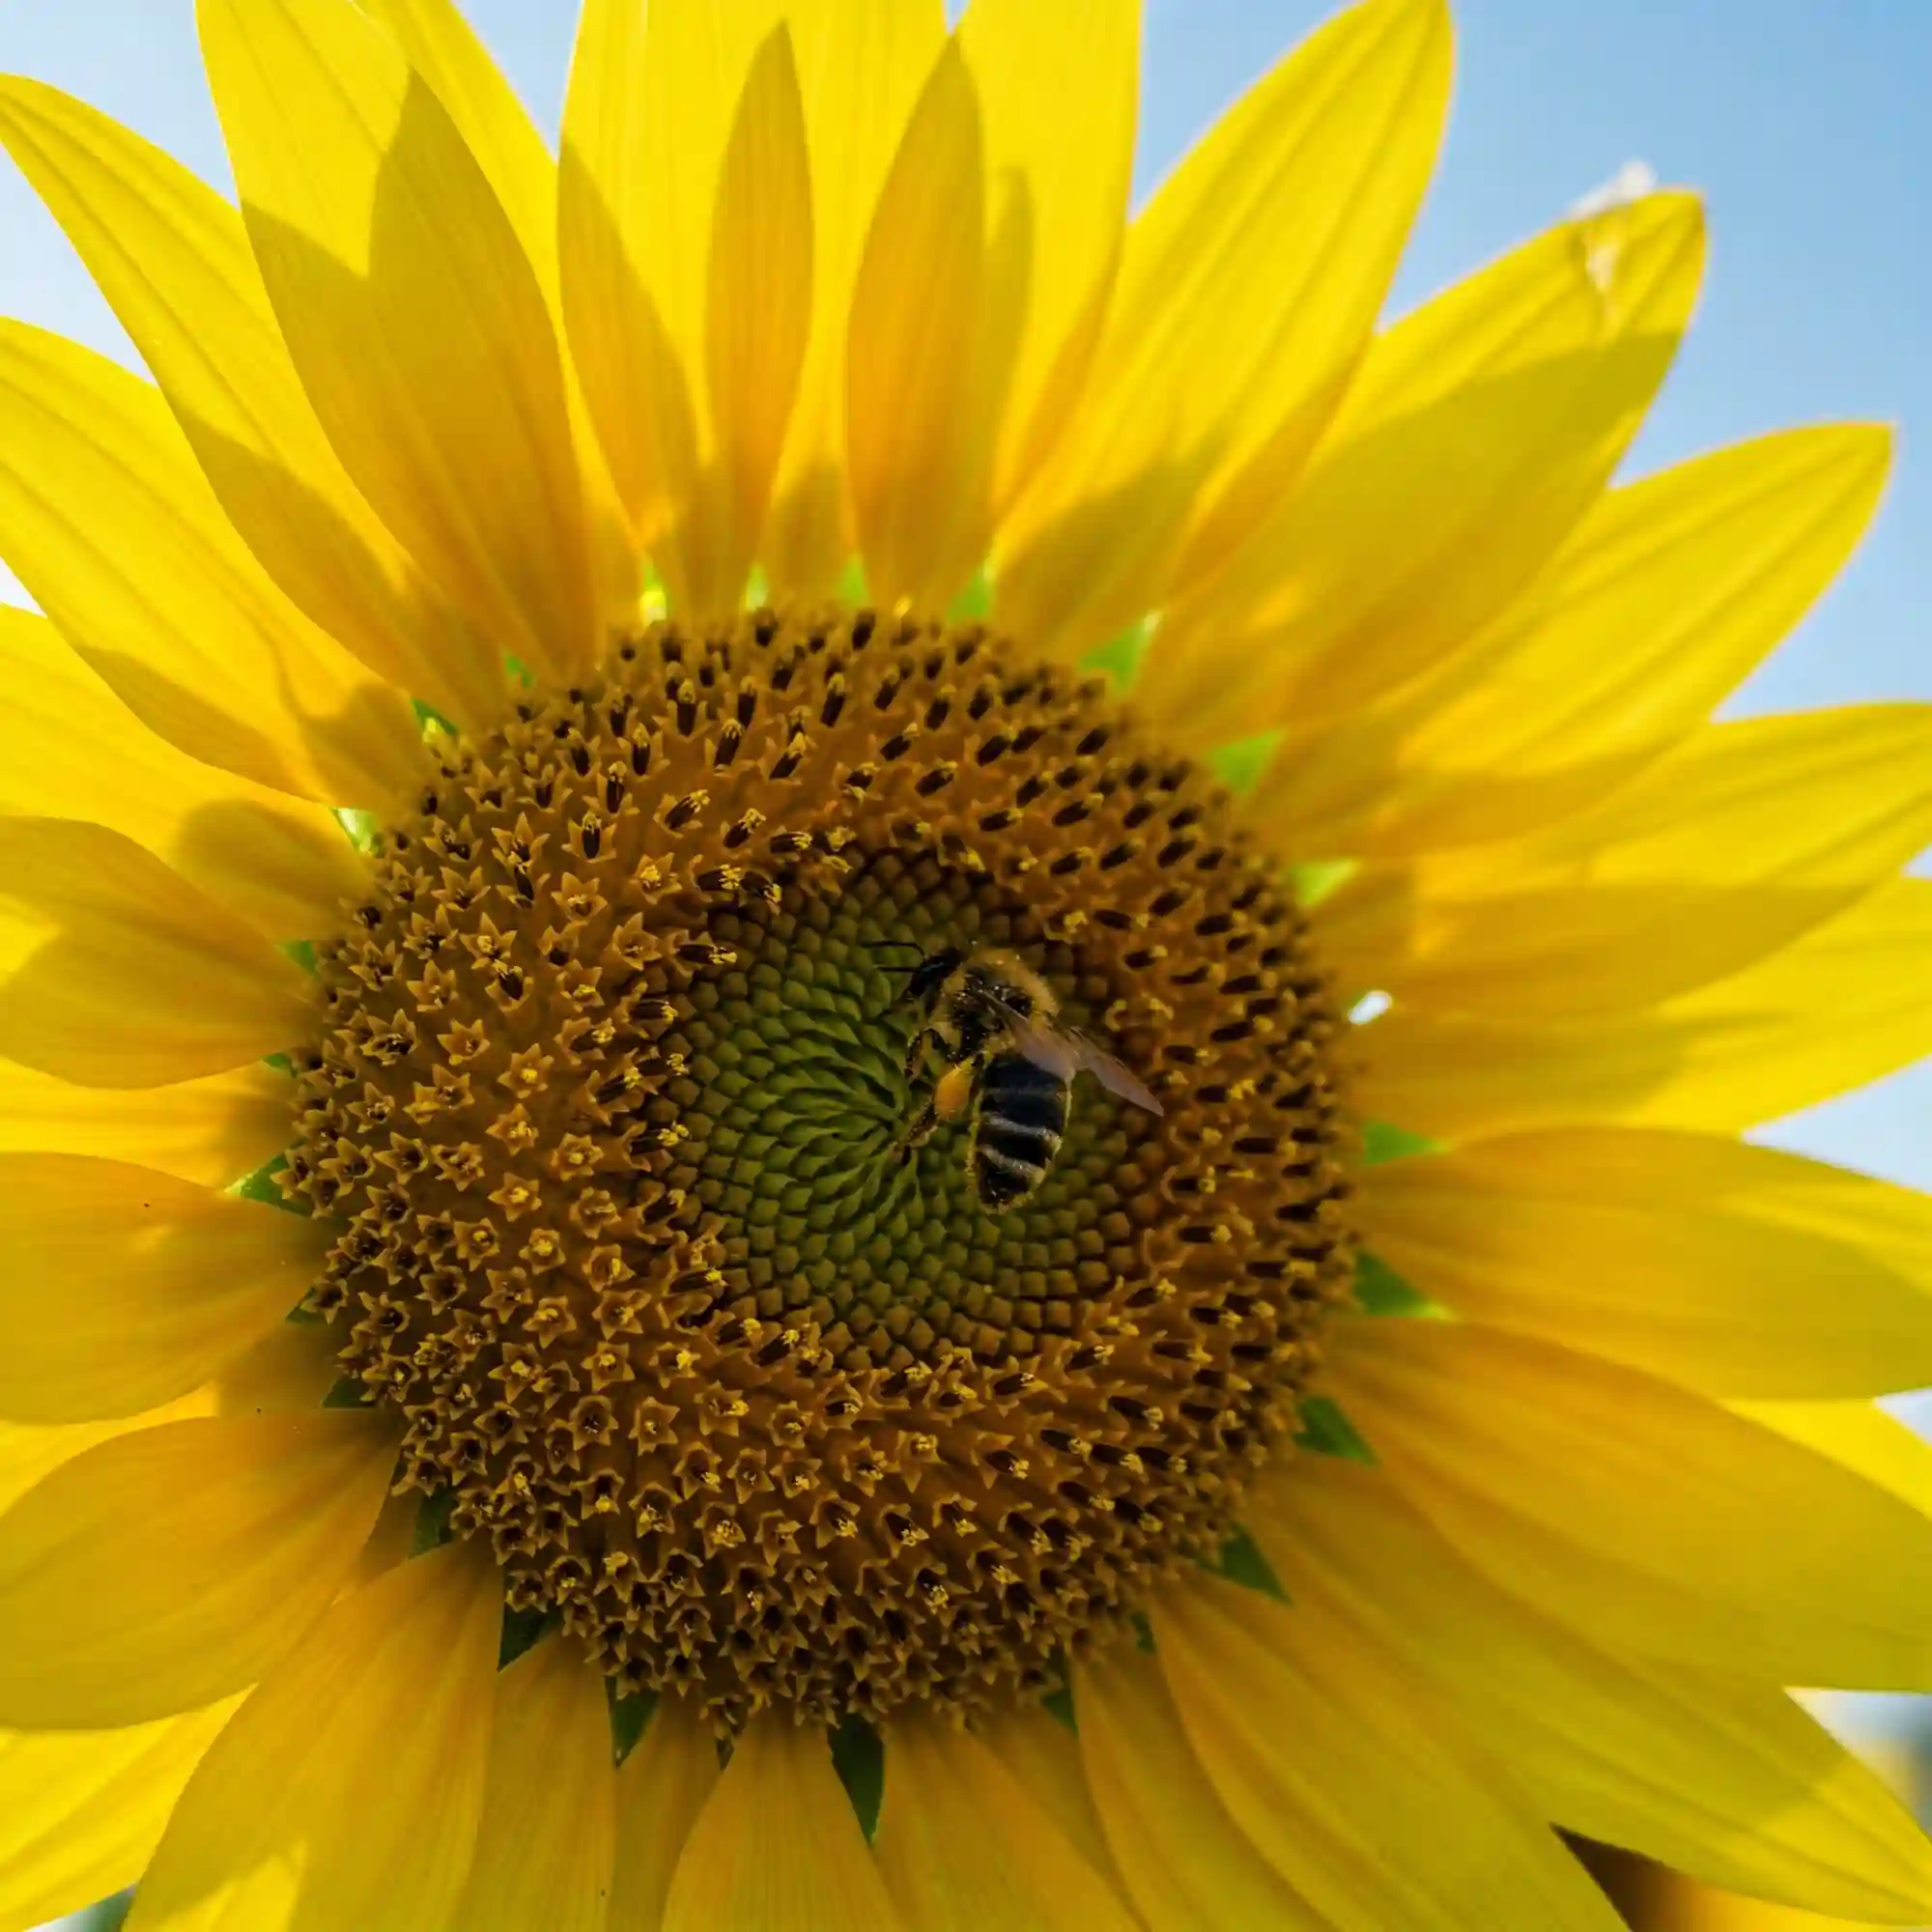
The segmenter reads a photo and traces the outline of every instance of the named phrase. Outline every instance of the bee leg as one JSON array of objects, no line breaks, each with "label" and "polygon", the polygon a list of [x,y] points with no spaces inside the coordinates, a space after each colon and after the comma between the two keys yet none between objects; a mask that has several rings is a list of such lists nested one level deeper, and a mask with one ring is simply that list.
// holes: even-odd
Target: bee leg
[{"label": "bee leg", "polygon": [[922,1107],[918,1115],[905,1126],[895,1140],[891,1150],[901,1164],[910,1158],[911,1152],[931,1137],[939,1118],[932,1101],[929,1097]]},{"label": "bee leg", "polygon": [[915,1034],[909,1043],[903,1066],[903,1077],[909,1086],[919,1074],[928,1043],[936,1038],[930,1027],[924,1027]]}]

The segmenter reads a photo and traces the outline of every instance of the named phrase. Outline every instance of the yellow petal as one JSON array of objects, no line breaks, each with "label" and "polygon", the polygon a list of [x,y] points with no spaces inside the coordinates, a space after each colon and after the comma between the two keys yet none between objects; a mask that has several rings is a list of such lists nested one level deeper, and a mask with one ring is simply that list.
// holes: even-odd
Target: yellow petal
[{"label": "yellow petal", "polygon": [[1781,1402],[1735,1402],[1729,1405],[1739,1412],[1844,1465],[1908,1502],[1922,1514],[1932,1517],[1932,1444],[1906,1423],[1871,1403],[1859,1401]]},{"label": "yellow petal", "polygon": [[1080,1747],[1088,1780],[1122,1883],[1144,1922],[1167,1932],[1218,1932],[1233,1926],[1278,1927],[1283,1932],[1321,1932],[1325,1921],[1318,1918],[1236,1824],[1193,1754],[1155,1660],[1135,1649],[1118,1648],[1075,1664],[1074,1685]]},{"label": "yellow petal", "polygon": [[985,233],[984,130],[976,87],[955,40],[943,51],[920,99],[879,197],[857,276],[846,354],[847,446],[853,509],[870,593],[887,604],[909,598],[924,608],[944,608],[983,555],[988,530],[987,492],[993,433],[987,405],[1004,390],[1013,347],[981,305],[1009,307],[1010,292],[995,290]]},{"label": "yellow petal", "polygon": [[349,0],[204,0],[199,12],[203,49],[258,264],[297,370],[331,443],[371,504],[454,603],[497,644],[531,667],[562,672],[588,660],[599,644],[587,529],[560,355],[542,287],[501,205],[436,94],[412,72],[396,42]]},{"label": "yellow petal", "polygon": [[1932,838],[1927,797],[1932,794],[1932,703],[1872,703],[1729,721],[1692,730],[1656,763],[1599,807],[1520,840],[1467,855],[1460,869],[1492,889],[1546,879],[1577,878],[1611,882],[1664,878],[1716,882],[1736,879],[1819,887],[1870,885],[1901,867]]},{"label": "yellow petal", "polygon": [[995,507],[1009,503],[1061,434],[1085,384],[1121,260],[1135,132],[1140,44],[1139,7],[1131,0],[1087,0],[1042,8],[1026,0],[973,0],[960,24],[960,45],[981,107],[993,274],[1009,277],[1022,290],[1025,306],[992,475]]},{"label": "yellow petal", "polygon": [[365,12],[381,22],[401,48],[414,73],[431,86],[482,172],[542,283],[551,286],[556,273],[556,168],[546,143],[505,75],[452,0],[356,0]]},{"label": "yellow petal", "polygon": [[1451,1696],[1553,1822],[1600,1840],[1630,1848],[1712,1882],[1839,1915],[1918,1921],[1932,1909],[1932,1845],[1874,1776],[1778,1688],[1613,1655],[1581,1632],[1561,1630],[1478,1577],[1370,1468],[1325,1464],[1264,1486],[1247,1522],[1293,1599],[1311,1575],[1443,1694]]},{"label": "yellow petal", "polygon": [[785,8],[798,58],[810,160],[814,251],[810,337],[762,549],[774,594],[816,598],[832,595],[856,546],[845,497],[845,353],[853,285],[881,185],[895,154],[918,95],[946,41],[946,18],[942,0],[791,0]]},{"label": "yellow petal", "polygon": [[718,1742],[696,1709],[672,1691],[662,1695],[641,1738],[617,1773],[617,1845],[608,1932],[660,1932],[674,1872],[692,1828],[719,1780]]},{"label": "yellow petal", "polygon": [[1932,1383],[1932,1199],[1863,1176],[1721,1137],[1657,1131],[1574,1128],[1473,1143],[1444,1154],[1371,1167],[1360,1177],[1362,1223],[1375,1253],[1422,1293],[1468,1319],[1602,1354],[1713,1396],[1771,1399],[1869,1395]]},{"label": "yellow petal", "polygon": [[1737,972],[1840,912],[1932,842],[1932,706],[1889,703],[1740,721],[1695,731],[1601,807],[1517,844],[1453,854],[1406,867],[1365,867],[1322,904],[1331,956],[1342,970],[1424,1008],[1548,1020],[1646,1006]]},{"label": "yellow petal", "polygon": [[491,718],[502,703],[501,655],[460,622],[360,496],[322,431],[282,341],[238,211],[181,163],[91,107],[35,80],[0,78],[0,139],[60,222],[163,391],[221,506],[264,568],[295,605],[376,671],[464,722]]},{"label": "yellow petal", "polygon": [[814,1932],[835,1925],[842,1932],[897,1932],[900,1925],[830,1755],[823,1733],[778,1712],[755,1717],[737,1740],[732,1756],[690,1832],[672,1880],[662,1921],[664,1932]]},{"label": "yellow petal", "polygon": [[1389,691],[1463,645],[1525,589],[1591,507],[1635,431],[1670,362],[1695,299],[1703,259],[1702,213],[1692,196],[1668,191],[1560,225],[1434,300],[1378,338],[1299,489],[1281,501],[1220,578],[1165,615],[1145,701],[1186,704],[1189,733],[1253,734],[1258,723],[1343,711]]},{"label": "yellow petal", "polygon": [[1079,1741],[1074,1731],[1038,1705],[1017,1706],[979,1721],[975,1732],[1053,1823],[1086,1862],[1119,1890],[1118,1880],[1083,1772]]},{"label": "yellow petal", "polygon": [[274,1156],[289,1140],[293,1092],[287,1075],[258,1065],[175,1086],[131,1091],[83,1088],[7,1061],[0,1061],[0,1151],[47,1151],[134,1160],[189,1180],[222,1186],[254,1172]]},{"label": "yellow petal", "polygon": [[143,726],[43,616],[0,608],[0,686],[8,695],[0,719],[0,810],[96,820],[131,838],[275,940],[330,930],[340,918],[340,901],[365,888],[367,869],[328,811],[191,759]]},{"label": "yellow petal", "polygon": [[0,819],[0,1053],[60,1078],[100,1087],[152,1087],[228,1069],[289,1045],[304,1025],[308,980],[295,964],[130,840],[99,825],[52,819]]},{"label": "yellow petal", "polygon": [[0,1236],[10,1263],[0,1281],[0,1415],[21,1423],[81,1421],[131,1415],[194,1390],[288,1315],[313,1279],[334,1235],[325,1224],[139,1167],[64,1154],[0,1152]]},{"label": "yellow petal", "polygon": [[141,1932],[296,1932],[299,1928],[433,1928],[454,1923],[482,1813],[500,1618],[500,1585],[494,1567],[458,1545],[403,1564],[331,1606],[292,1656],[242,1707],[190,1779],[139,1890],[129,1928]]},{"label": "yellow petal", "polygon": [[1281,849],[1327,856],[1404,855],[1519,836],[1605,796],[1704,718],[1786,633],[1842,567],[1873,515],[1890,459],[1890,436],[1880,427],[1853,424],[1785,431],[1719,450],[1605,494],[1536,582],[1465,647],[1368,712],[1290,730],[1252,799],[1256,820]]},{"label": "yellow petal", "polygon": [[1024,1925],[1041,1932],[1131,1932],[1133,1922],[1106,1882],[1085,1861],[983,1742],[927,1713],[892,1719],[883,1727],[888,1776],[874,1846],[878,1863],[903,1921],[925,1932],[974,1932],[986,1926]]},{"label": "yellow petal", "polygon": [[1078,416],[998,536],[1001,620],[1039,646],[1068,657],[1106,639],[1159,602],[1168,585],[1209,578],[1273,501],[1288,492],[1337,404],[1366,342],[1434,161],[1446,103],[1452,43],[1447,10],[1436,0],[1368,0],[1326,24],[1257,84],[1188,156],[1130,228],[1111,311]]},{"label": "yellow petal", "polygon": [[280,790],[331,803],[376,806],[413,784],[421,759],[419,736],[406,702],[314,626],[279,592],[229,524],[159,393],[103,357],[20,323],[0,323],[0,552],[71,645],[148,725],[190,755]]},{"label": "yellow petal", "polygon": [[1728,1132],[1742,1130],[1862,1085],[1932,1052],[1932,987],[1923,969],[1932,952],[1932,881],[1907,877],[1889,883],[1838,917],[1745,971],[1666,1003],[1649,1013],[1565,1025],[1515,1026],[1485,1017],[1389,1012],[1362,1031],[1360,1102],[1368,1116],[1448,1141],[1560,1123],[1608,1122]]},{"label": "yellow petal", "polygon": [[118,1435],[59,1465],[0,1518],[0,1719],[22,1727],[90,1728],[141,1721],[197,1707],[253,1683],[293,1645],[341,1583],[382,1508],[394,1457],[394,1437],[385,1423],[351,1410],[186,1419]]},{"label": "yellow petal", "polygon": [[112,1420],[45,1426],[0,1423],[0,1512],[9,1508],[54,1470],[102,1442],[176,1421],[214,1416],[253,1416],[313,1412],[338,1375],[327,1334],[308,1324],[283,1323],[220,1371],[215,1378],[187,1395],[139,1415]]},{"label": "yellow petal", "polygon": [[[774,422],[781,439],[810,314],[810,235],[798,229],[810,193],[795,165],[802,141],[794,76],[771,39],[785,11],[777,0],[751,0],[724,10],[700,0],[656,0],[646,14],[630,0],[589,0],[581,18],[565,121],[558,201],[562,296],[573,356],[618,493],[678,611],[735,609],[755,526],[746,535],[723,476],[708,399],[721,399],[735,353],[750,348],[760,385],[745,413],[718,423],[736,441],[739,489],[764,463]],[[744,203],[770,194],[769,257],[755,261],[761,219]],[[780,298],[783,313],[721,315],[720,303]],[[746,101],[746,84],[761,47],[773,48],[754,99]],[[735,209],[722,228],[720,199],[728,173]]]},{"label": "yellow petal", "polygon": [[[544,290],[559,344],[564,340],[557,239],[558,170],[548,144],[495,60],[451,0],[358,0],[394,36],[413,70],[435,92],[501,205]],[[640,560],[607,469],[573,369],[565,366],[572,428],[589,519],[595,569],[607,615],[619,622],[633,619],[640,583]]]},{"label": "yellow petal", "polygon": [[340,1378],[336,1340],[326,1326],[309,1322],[290,1321],[277,1324],[242,1355],[226,1364],[210,1383],[168,1409],[150,1411],[155,1419],[185,1413],[209,1414],[224,1417],[294,1416],[300,1419],[317,1409]]},{"label": "yellow petal", "polygon": [[498,1673],[487,1786],[467,1893],[454,1922],[469,1932],[605,1932],[616,1847],[616,1779],[604,1678],[575,1643],[561,1636],[541,1641]]},{"label": "yellow petal", "polygon": [[133,1883],[140,1875],[193,1768],[240,1700],[231,1699],[202,1711],[143,1725],[98,1732],[0,1732],[0,1919],[10,1925],[33,1925],[78,1911]]},{"label": "yellow petal", "polygon": [[1317,1590],[1307,1590],[1292,1606],[1208,1576],[1162,1598],[1151,1619],[1161,1664],[1190,1744],[1229,1812],[1260,1851],[1337,1932],[1378,1932],[1412,1925],[1492,1932],[1500,1924],[1612,1932],[1620,1921],[1531,1806],[1486,1759],[1451,1711]]},{"label": "yellow petal", "polygon": [[1918,1688],[1932,1684],[1932,1521],[1844,1468],[1715,1404],[1631,1369],[1525,1337],[1453,1321],[1352,1321],[1338,1342],[1337,1394],[1404,1494],[1492,1580],[1599,1641],[1733,1675],[1833,1688]]},{"label": "yellow petal", "polygon": [[714,216],[704,341],[706,384],[717,447],[716,469],[674,547],[682,560],[665,573],[671,596],[697,610],[729,609],[739,601],[759,537],[794,404],[811,320],[812,245],[810,167],[796,61],[788,30],[781,22],[753,57],[723,156]]}]

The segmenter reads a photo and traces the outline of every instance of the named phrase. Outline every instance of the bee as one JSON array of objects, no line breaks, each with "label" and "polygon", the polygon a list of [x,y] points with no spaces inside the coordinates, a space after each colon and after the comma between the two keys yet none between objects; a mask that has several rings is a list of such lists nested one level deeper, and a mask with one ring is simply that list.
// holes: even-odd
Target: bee
[{"label": "bee", "polygon": [[1074,1077],[1083,1070],[1093,1073],[1109,1092],[1156,1116],[1164,1112],[1156,1097],[1121,1062],[1079,1032],[1057,1022],[1058,999],[1044,980],[1010,951],[947,948],[905,969],[906,980],[892,1005],[912,1005],[923,1017],[905,1057],[905,1077],[913,1082],[929,1054],[944,1064],[925,1101],[895,1144],[902,1159],[930,1137],[937,1124],[974,1108],[967,1158],[982,1205],[996,1211],[1017,1207],[1042,1182],[1065,1136]]}]

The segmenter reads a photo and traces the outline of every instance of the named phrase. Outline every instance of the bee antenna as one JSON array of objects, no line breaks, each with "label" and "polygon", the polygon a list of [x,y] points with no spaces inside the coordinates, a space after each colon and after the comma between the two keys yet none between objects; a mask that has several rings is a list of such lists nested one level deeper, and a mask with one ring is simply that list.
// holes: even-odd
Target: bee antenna
[{"label": "bee antenna", "polygon": [[861,943],[869,951],[908,950],[920,952],[923,955],[925,949],[914,941],[890,939],[865,942]]}]

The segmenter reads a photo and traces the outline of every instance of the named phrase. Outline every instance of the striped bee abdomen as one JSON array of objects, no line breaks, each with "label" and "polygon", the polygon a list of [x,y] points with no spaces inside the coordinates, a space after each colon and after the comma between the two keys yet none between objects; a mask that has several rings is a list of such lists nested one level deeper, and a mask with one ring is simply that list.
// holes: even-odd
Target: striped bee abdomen
[{"label": "striped bee abdomen", "polygon": [[1065,1131],[1071,1087],[1066,1079],[1014,1051],[995,1054],[983,1070],[972,1144],[972,1162],[980,1197],[987,1207],[997,1209],[1012,1206],[1032,1193],[1042,1179]]}]

